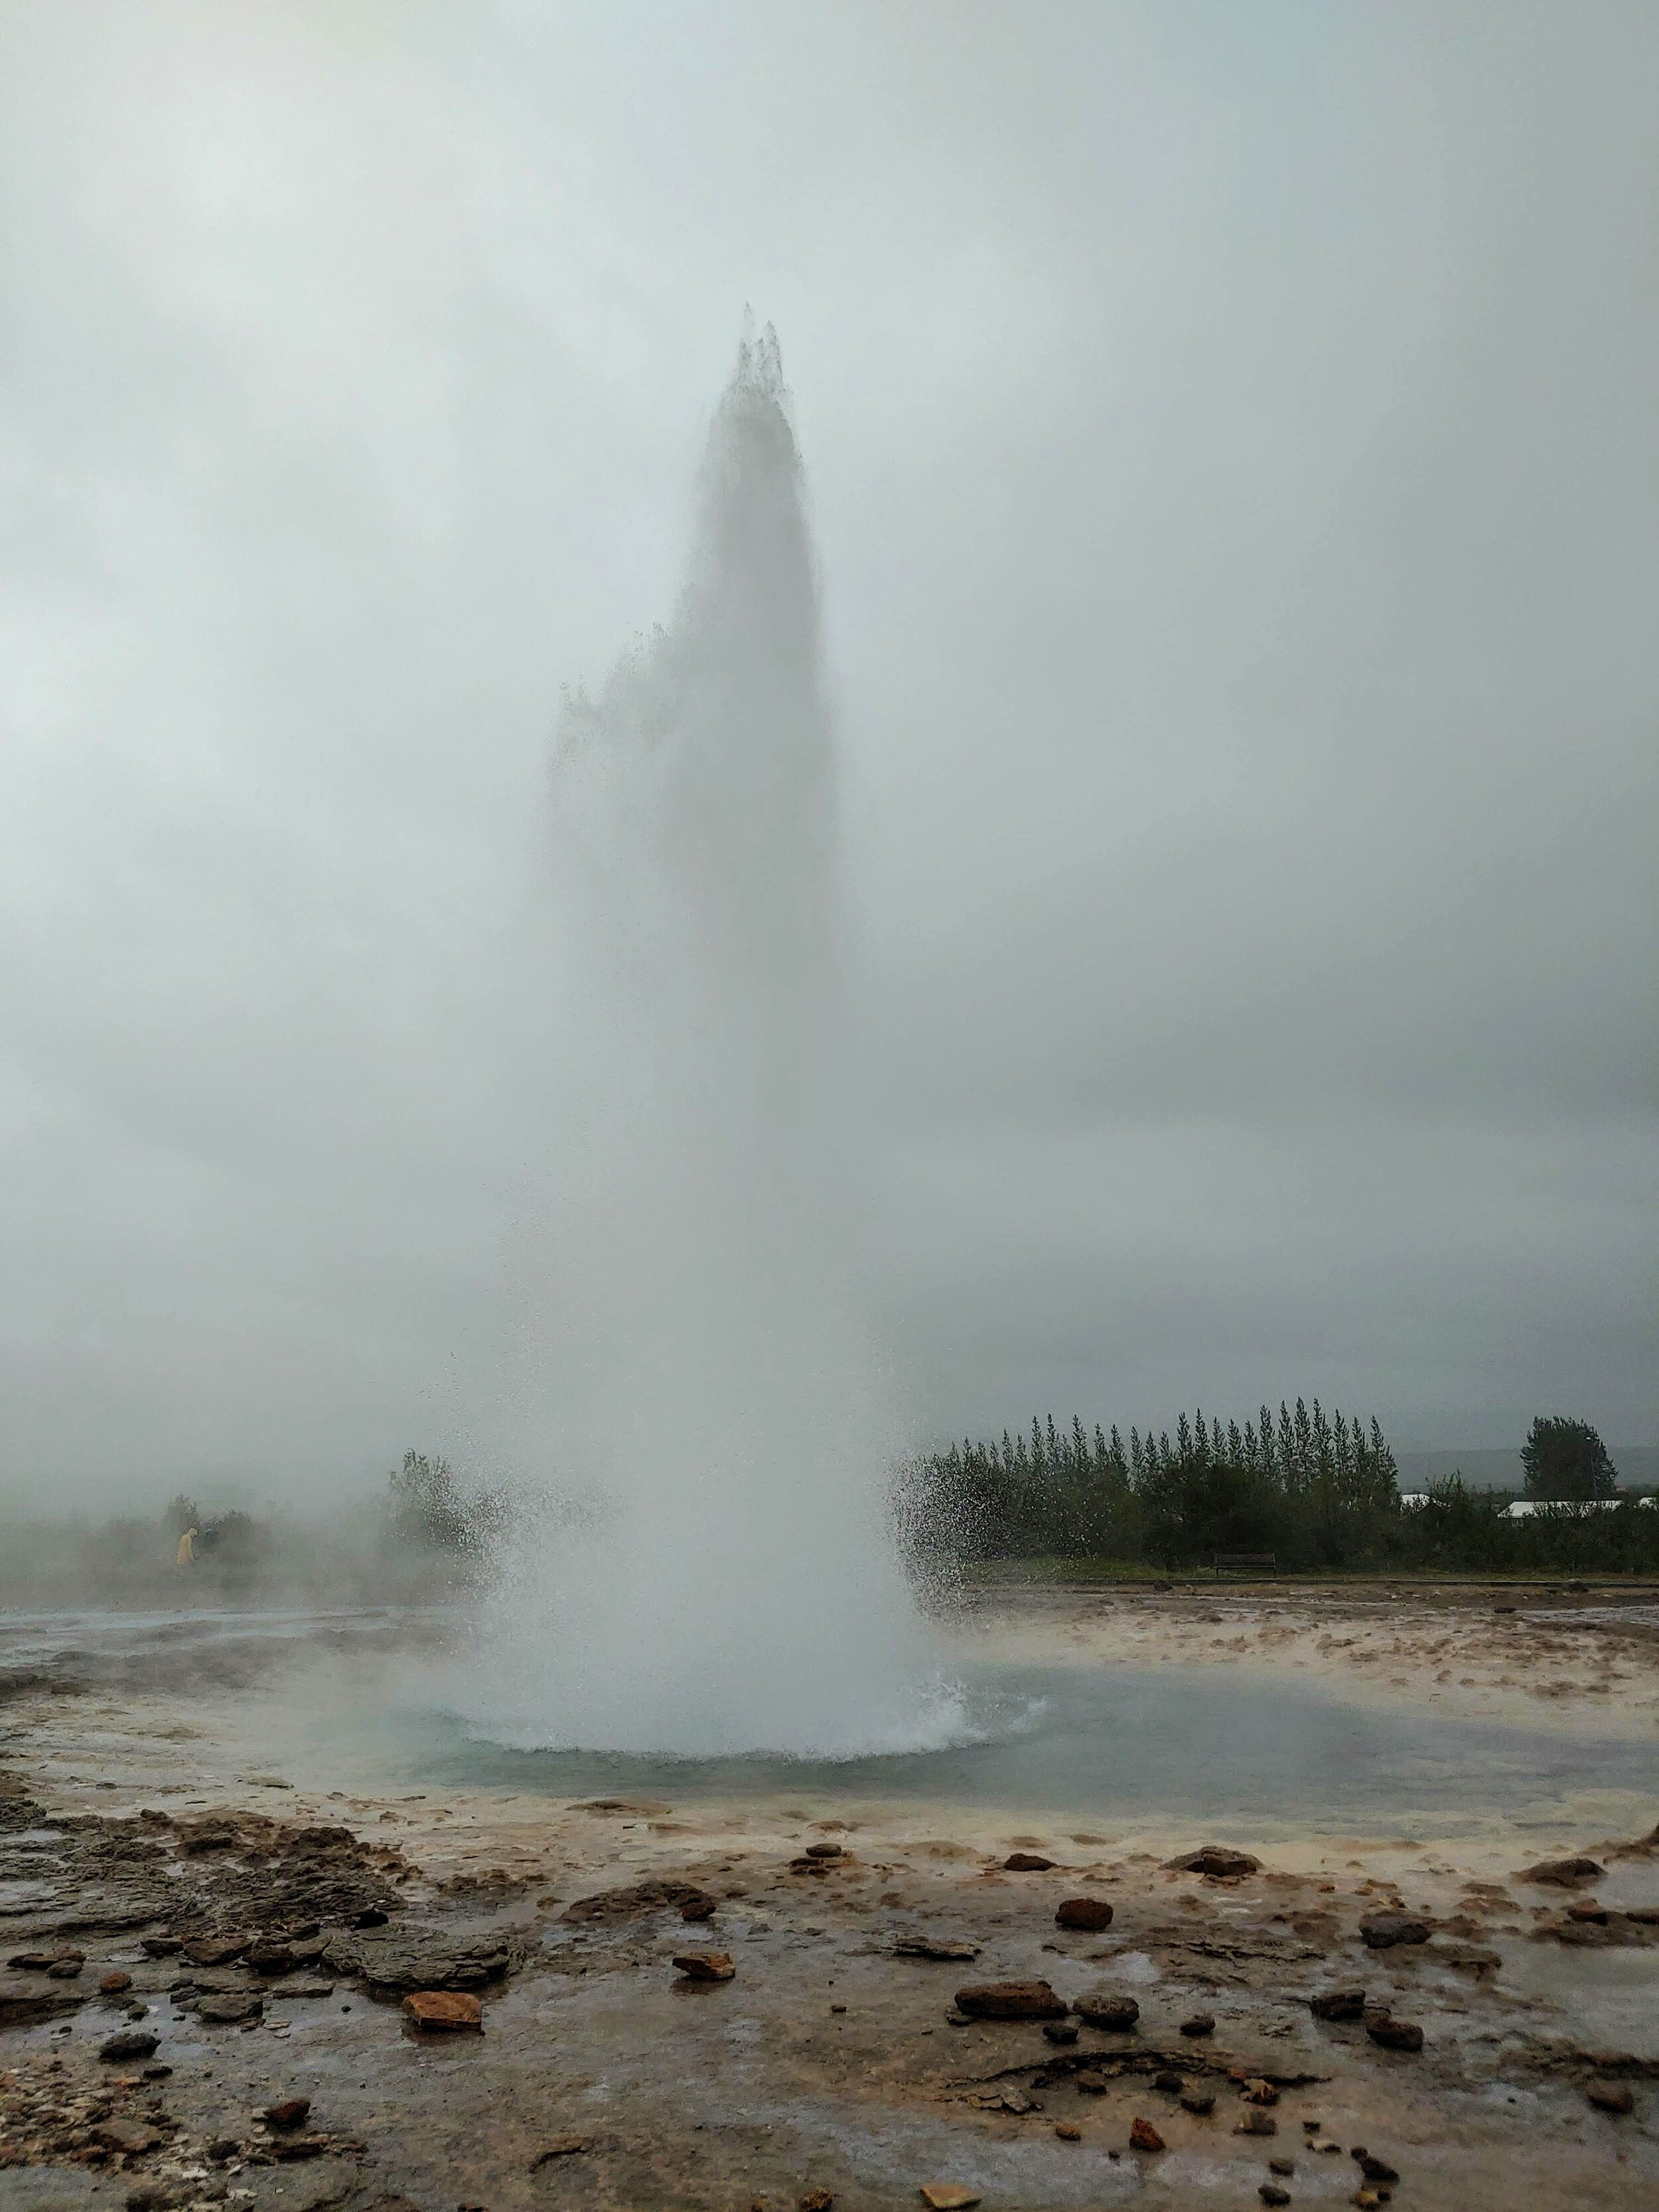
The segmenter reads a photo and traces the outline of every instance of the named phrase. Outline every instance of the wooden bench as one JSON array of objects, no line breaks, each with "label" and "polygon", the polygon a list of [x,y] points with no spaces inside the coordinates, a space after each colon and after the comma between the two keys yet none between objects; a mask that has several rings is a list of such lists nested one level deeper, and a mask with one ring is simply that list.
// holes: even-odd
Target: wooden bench
[{"label": "wooden bench", "polygon": [[1276,1570],[1276,1553],[1225,1553],[1214,1555],[1214,1573],[1218,1577],[1224,1571],[1255,1569],[1271,1571]]}]

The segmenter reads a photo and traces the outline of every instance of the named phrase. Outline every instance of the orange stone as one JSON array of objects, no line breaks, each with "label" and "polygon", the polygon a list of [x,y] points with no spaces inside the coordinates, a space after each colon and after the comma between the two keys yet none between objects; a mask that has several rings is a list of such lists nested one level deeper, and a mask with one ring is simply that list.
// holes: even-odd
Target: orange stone
[{"label": "orange stone", "polygon": [[462,1992],[428,1991],[413,1993],[402,1999],[402,2009],[418,2030],[440,2032],[482,2031],[482,2008],[477,1998]]},{"label": "orange stone", "polygon": [[1167,2147],[1159,2131],[1148,2120],[1136,2116],[1132,2121],[1129,2140],[1131,2148],[1135,2150],[1150,2153],[1162,2152]]},{"label": "orange stone", "polygon": [[689,1979],[700,1982],[717,1982],[732,1979],[735,1973],[735,1966],[730,1955],[722,1952],[696,1951],[674,1956],[672,1962],[674,1967]]}]

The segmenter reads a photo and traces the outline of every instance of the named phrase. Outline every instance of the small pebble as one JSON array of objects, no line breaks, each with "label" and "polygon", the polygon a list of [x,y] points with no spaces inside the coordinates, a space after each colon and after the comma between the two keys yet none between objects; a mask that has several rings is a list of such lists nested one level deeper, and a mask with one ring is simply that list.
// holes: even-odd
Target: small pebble
[{"label": "small pebble", "polygon": [[1276,2183],[1269,2182],[1260,2185],[1257,2192],[1261,2203],[1271,2207],[1284,2207],[1291,2202],[1290,2193]]},{"label": "small pebble", "polygon": [[1071,2123],[1061,2122],[1055,2124],[1054,2132],[1059,2139],[1071,2143],[1082,2141],[1082,2130]]},{"label": "small pebble", "polygon": [[1593,2108],[1612,2116],[1620,2117],[1629,2115],[1634,2107],[1633,2092],[1628,2083],[1596,2082],[1590,2085],[1586,2091],[1587,2100]]}]

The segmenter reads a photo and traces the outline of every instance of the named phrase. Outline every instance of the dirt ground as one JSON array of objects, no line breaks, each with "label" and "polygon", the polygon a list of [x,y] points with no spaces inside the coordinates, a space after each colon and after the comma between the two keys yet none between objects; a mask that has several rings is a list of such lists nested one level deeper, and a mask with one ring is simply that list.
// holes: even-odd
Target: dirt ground
[{"label": "dirt ground", "polygon": [[[1308,1835],[1254,1846],[1255,1867],[1180,1869],[1168,1862],[1237,1837],[1149,1824],[1113,1835],[1047,1810],[764,1798],[574,1802],[516,1790],[351,1788],[266,1765],[248,1682],[31,1663],[0,1683],[0,2206],[37,2211],[224,2204],[259,2212],[555,2212],[555,2208],[896,2208],[951,2184],[993,2211],[1083,2207],[1378,2203],[1474,2212],[1659,2203],[1659,1837],[1587,1832],[1555,1855],[1589,1863],[1544,1879],[1500,1820],[1456,1843]],[[1642,1741],[1659,1724],[1659,1591],[1401,1586],[982,1591],[946,1631],[961,1649],[1055,1663],[1215,1664],[1340,1683],[1346,1693]],[[1011,1981],[1046,1981],[1061,2019],[984,2020],[957,1992]],[[476,1997],[482,2030],[421,2031],[402,1999],[430,1990]],[[673,1960],[708,1950],[730,1956],[730,1978],[692,1981]],[[1317,2017],[1314,1999],[1363,1991],[1344,2019]],[[289,2098],[311,2104],[287,2130],[259,2116]],[[1139,2007],[1128,2027],[1099,2025],[1111,1997]],[[120,2033],[142,2039],[127,2057],[99,2055]]]}]

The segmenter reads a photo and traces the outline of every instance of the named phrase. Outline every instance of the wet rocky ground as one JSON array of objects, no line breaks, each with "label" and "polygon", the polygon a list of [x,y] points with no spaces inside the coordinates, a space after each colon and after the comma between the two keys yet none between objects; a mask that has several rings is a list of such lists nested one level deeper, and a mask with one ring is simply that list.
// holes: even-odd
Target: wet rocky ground
[{"label": "wet rocky ground", "polygon": [[1541,1863],[1499,1826],[1476,1844],[1322,1836],[1198,1854],[1206,1837],[1110,1836],[1034,1811],[1027,1825],[959,1807],[549,1799],[521,1792],[343,1791],[251,1766],[246,1703],[215,1709],[198,1682],[181,1709],[166,1685],[123,1700],[102,1679],[77,1697],[52,1669],[8,1701],[0,1744],[0,2206],[36,2212],[222,2205],[266,2212],[517,2212],[517,2208],[872,2208],[978,2203],[994,2208],[1395,2204],[1401,2208],[1650,2207],[1659,2191],[1659,1831],[1554,1836]]}]

